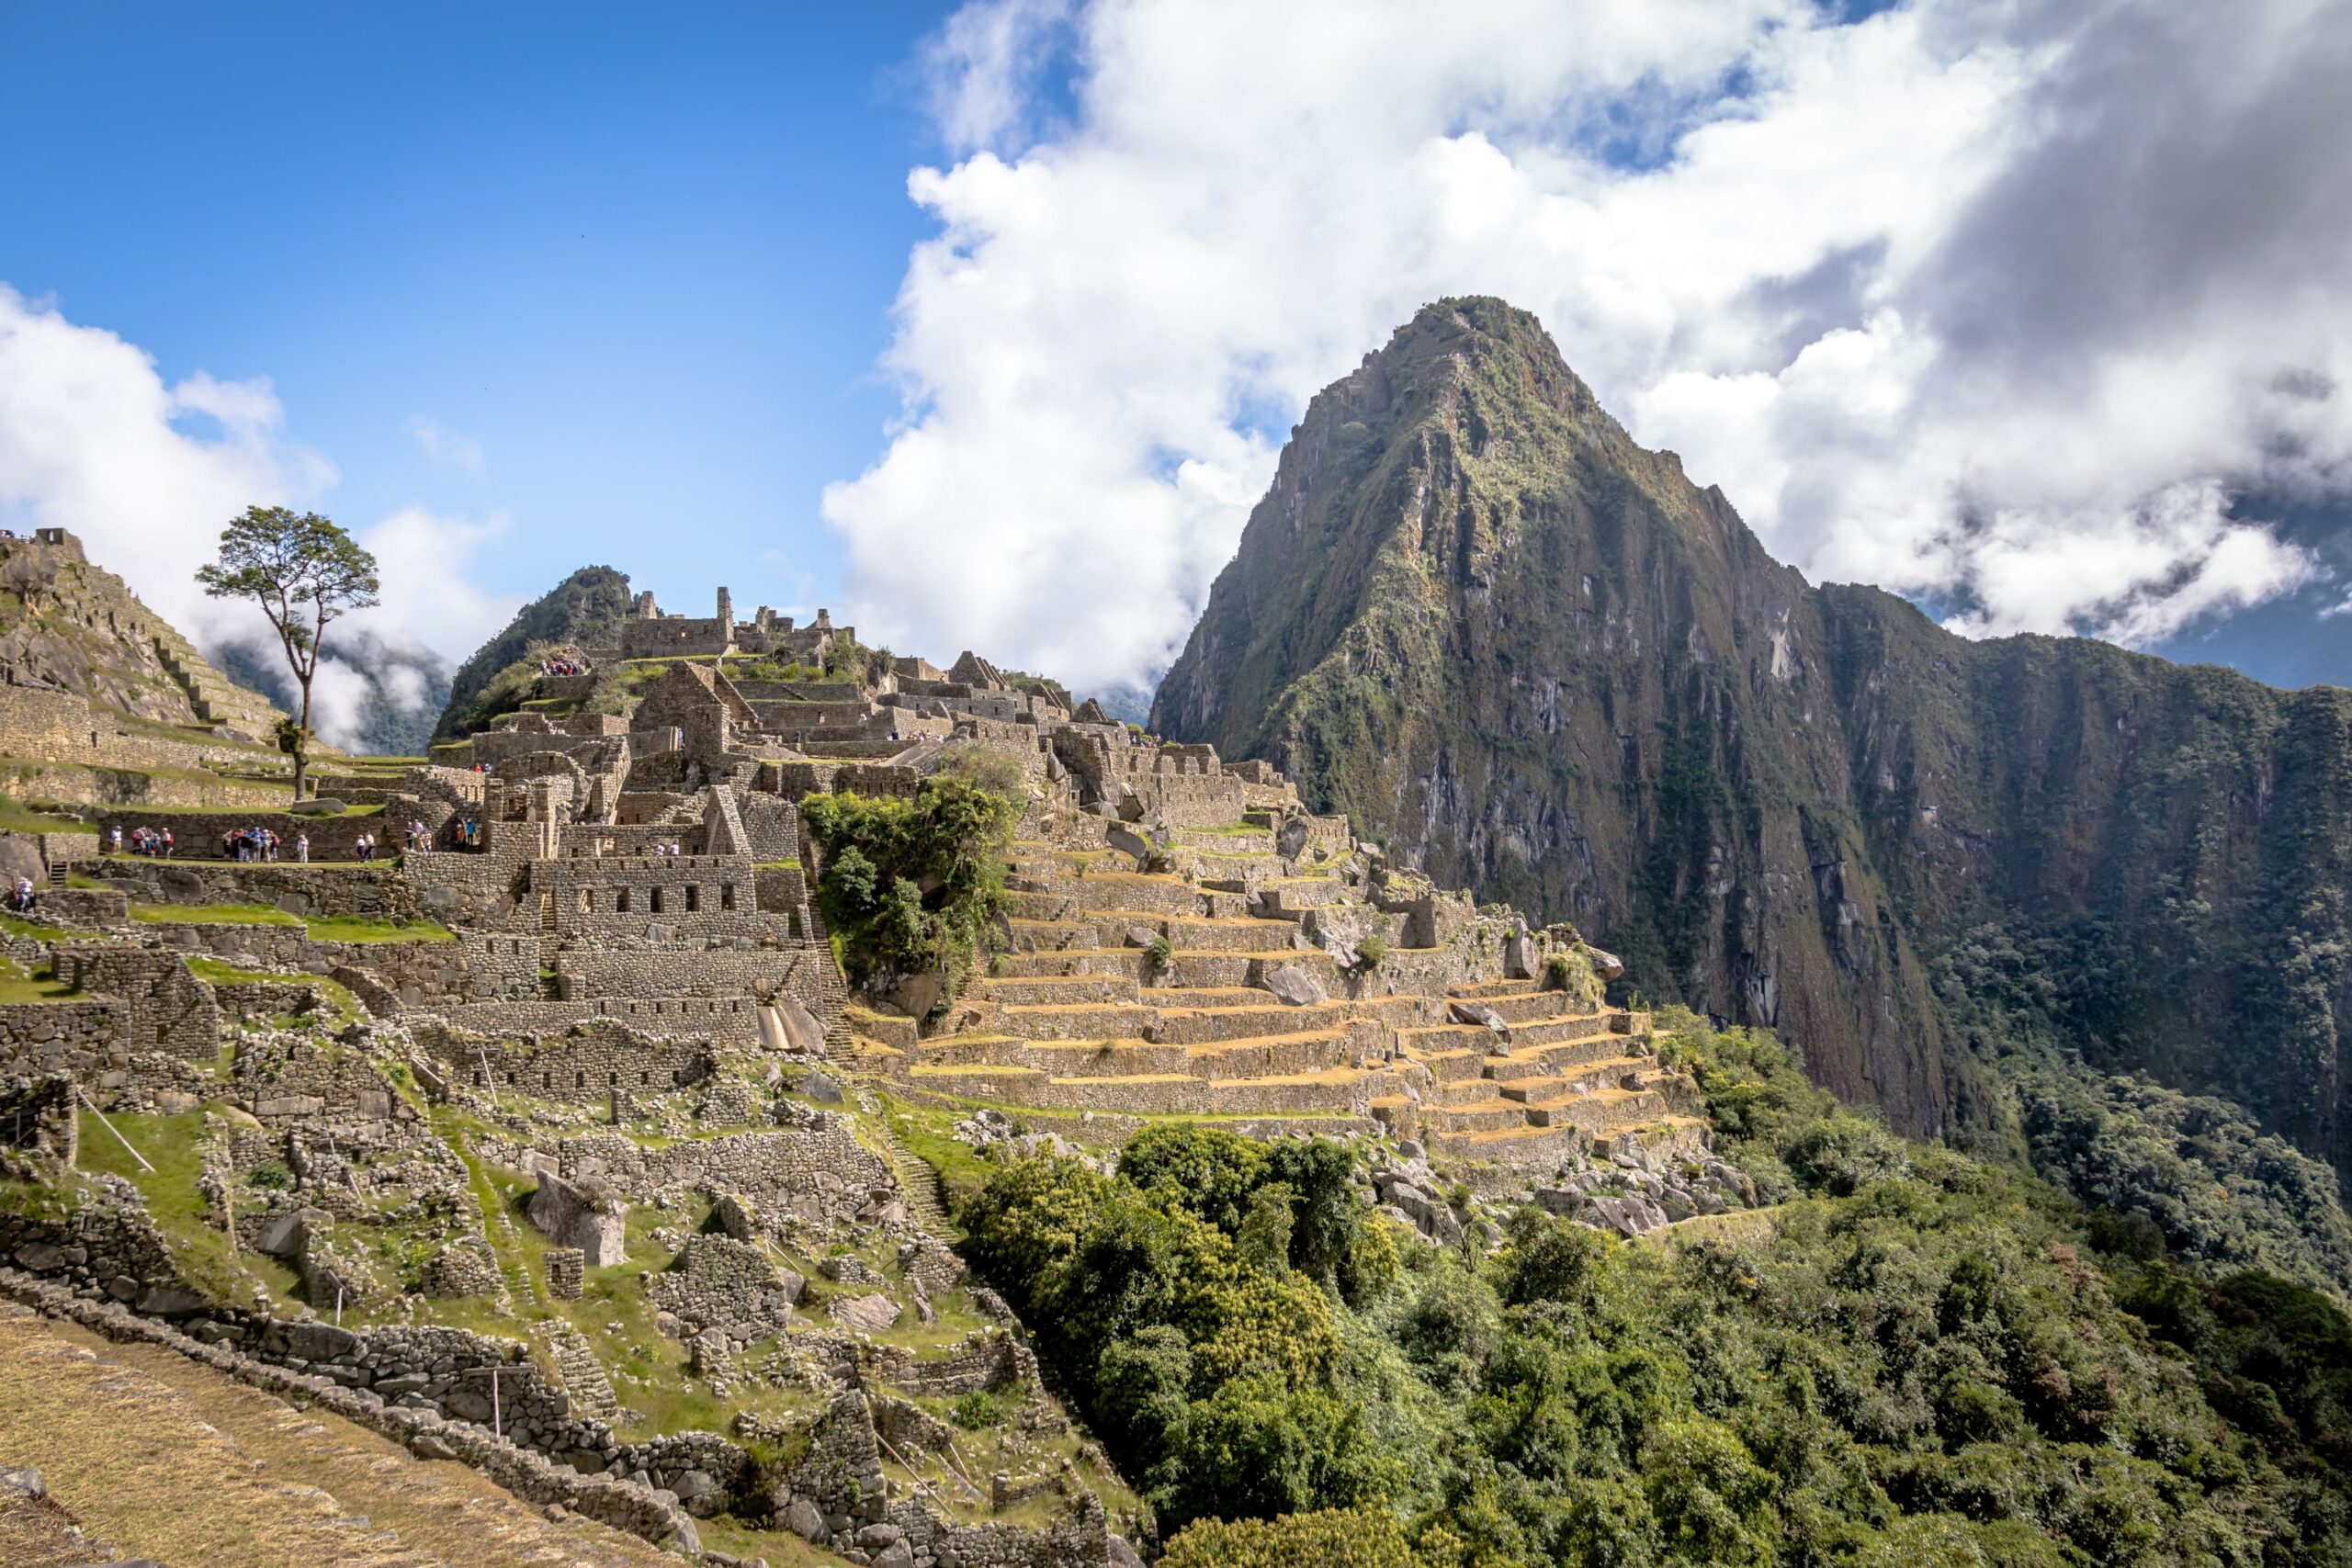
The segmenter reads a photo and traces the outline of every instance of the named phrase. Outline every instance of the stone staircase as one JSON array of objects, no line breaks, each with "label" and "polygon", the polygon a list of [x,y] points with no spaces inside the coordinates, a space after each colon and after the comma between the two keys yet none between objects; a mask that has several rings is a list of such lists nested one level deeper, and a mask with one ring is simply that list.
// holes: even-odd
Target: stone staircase
[{"label": "stone staircase", "polygon": [[226,734],[248,739],[267,739],[280,713],[258,694],[237,686],[209,663],[179,632],[158,620],[153,626],[153,645],[161,665],[183,691],[197,719]]},{"label": "stone staircase", "polygon": [[608,1378],[584,1337],[569,1323],[560,1319],[543,1319],[533,1325],[533,1330],[558,1371],[569,1400],[571,1415],[576,1418],[614,1419],[620,1404]]},{"label": "stone staircase", "polygon": [[[1136,872],[1124,854],[1026,842],[1010,853],[1011,946],[967,991],[942,1032],[919,1038],[910,1022],[852,1012],[863,1052],[920,1098],[1021,1111],[1121,1115],[1219,1115],[1385,1127],[1446,1150],[1493,1157],[1531,1157],[1618,1131],[1688,1123],[1697,1098],[1686,1079],[1658,1067],[1645,1015],[1599,1007],[1531,979],[1415,980],[1449,970],[1445,951],[1393,947],[1373,969],[1348,968],[1302,931],[1303,912],[1363,903],[1363,895],[1335,875],[1280,856],[1272,831],[1245,821],[1229,829],[1176,829],[1168,835],[1193,876]],[[1295,967],[1318,982],[1326,998],[1288,1006],[1265,987],[1272,971]]]},{"label": "stone staircase", "polygon": [[893,1171],[905,1196],[909,1213],[922,1229],[942,1238],[952,1239],[960,1235],[946,1212],[937,1171],[908,1148],[886,1122],[877,1122],[885,1144],[880,1152]]}]

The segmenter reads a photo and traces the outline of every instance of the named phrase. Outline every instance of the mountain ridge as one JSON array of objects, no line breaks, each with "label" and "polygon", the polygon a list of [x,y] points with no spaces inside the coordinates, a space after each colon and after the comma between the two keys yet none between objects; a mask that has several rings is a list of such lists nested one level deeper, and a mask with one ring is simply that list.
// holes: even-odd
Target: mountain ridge
[{"label": "mountain ridge", "polygon": [[[2342,1164],[2338,1021],[2347,1015],[2340,885],[2351,815],[2352,694],[2330,686],[2284,694],[2214,666],[2177,666],[2083,638],[1961,639],[1896,596],[1859,585],[1815,585],[1770,556],[1719,489],[1694,485],[1674,454],[1642,450],[1573,374],[1537,321],[1497,299],[1442,299],[1311,402],[1152,711],[1155,729],[1283,767],[1318,809],[1342,809],[1436,875],[1587,929],[1627,958],[1631,985],[1802,1041],[1817,1079],[1918,1134],[1994,1130],[2001,1116],[1982,1068],[1996,1032],[1939,971],[1971,931],[1996,926],[2045,955],[2002,1024],[2116,1070],[2145,1066],[2177,1086],[2229,1093],[2303,1146]],[[2241,1029],[2278,1045],[2260,1057],[2220,1045]],[[2162,982],[2131,956],[2163,953]]]}]

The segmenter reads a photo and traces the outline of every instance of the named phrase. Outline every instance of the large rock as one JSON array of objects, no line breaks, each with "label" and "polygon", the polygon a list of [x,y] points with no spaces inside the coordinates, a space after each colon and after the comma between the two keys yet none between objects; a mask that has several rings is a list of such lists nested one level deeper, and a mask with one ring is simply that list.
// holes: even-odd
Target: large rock
[{"label": "large rock", "polygon": [[901,1315],[901,1308],[887,1295],[878,1292],[853,1297],[836,1298],[830,1304],[829,1311],[835,1319],[855,1328],[870,1332],[881,1332],[893,1326]]},{"label": "large rock", "polygon": [[756,1239],[757,1230],[754,1215],[747,1201],[731,1193],[721,1193],[713,1205],[713,1216],[726,1235],[740,1242],[752,1242]]},{"label": "large rock", "polygon": [[796,1497],[783,1509],[782,1519],[786,1528],[812,1543],[821,1545],[829,1541],[832,1534],[822,1513],[811,1500],[806,1497]]},{"label": "large rock", "polygon": [[1604,981],[1615,981],[1624,974],[1624,964],[1622,959],[1614,954],[1602,950],[1588,946],[1586,950],[1587,956],[1595,975]]},{"label": "large rock", "polygon": [[788,1043],[796,1052],[810,1055],[820,1055],[826,1050],[822,1025],[797,997],[787,991],[780,991],[772,1002]]},{"label": "large rock", "polygon": [[555,1244],[580,1249],[584,1268],[601,1268],[619,1263],[625,1258],[626,1221],[616,1203],[559,1176],[544,1173],[526,1212],[533,1224]]},{"label": "large rock", "polygon": [[1297,964],[1284,964],[1267,974],[1262,982],[1263,987],[1287,1006],[1301,1007],[1322,1004],[1328,1000],[1328,994],[1319,980],[1306,969]]},{"label": "large rock", "polygon": [[1510,1026],[1493,1008],[1475,1002],[1457,999],[1448,1003],[1449,1014],[1455,1022],[1485,1027],[1501,1039],[1507,1041],[1510,1035]]}]

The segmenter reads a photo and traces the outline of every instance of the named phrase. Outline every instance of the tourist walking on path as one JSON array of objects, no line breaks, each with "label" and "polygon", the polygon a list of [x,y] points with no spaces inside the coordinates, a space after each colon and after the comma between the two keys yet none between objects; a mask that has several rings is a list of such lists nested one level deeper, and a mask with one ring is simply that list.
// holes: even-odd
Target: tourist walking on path
[{"label": "tourist walking on path", "polygon": [[310,841],[305,831],[298,835],[296,842],[297,863],[308,864],[310,857]]}]

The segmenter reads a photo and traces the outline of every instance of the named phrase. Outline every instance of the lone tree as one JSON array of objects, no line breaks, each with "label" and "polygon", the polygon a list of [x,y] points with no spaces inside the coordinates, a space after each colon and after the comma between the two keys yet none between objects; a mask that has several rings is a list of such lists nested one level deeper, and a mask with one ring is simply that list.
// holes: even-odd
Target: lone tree
[{"label": "lone tree", "polygon": [[209,596],[254,600],[280,637],[290,670],[300,691],[300,713],[283,743],[294,757],[294,798],[302,799],[307,780],[312,684],[328,624],[347,612],[378,604],[379,585],[376,558],[328,518],[308,513],[298,514],[284,507],[252,507],[222,532],[219,561],[200,568],[196,575]]}]

